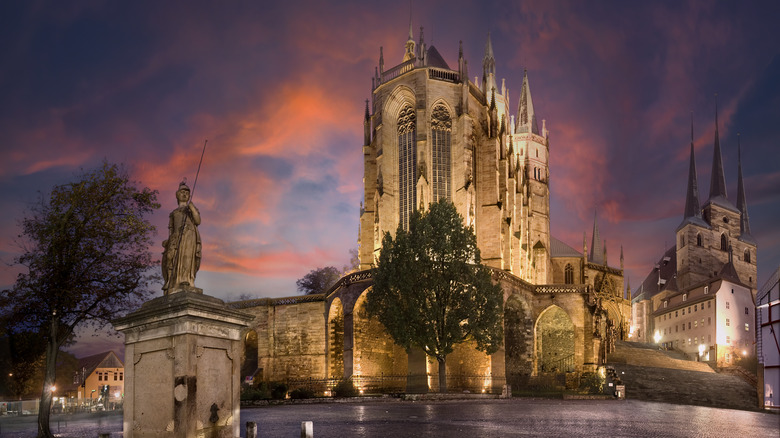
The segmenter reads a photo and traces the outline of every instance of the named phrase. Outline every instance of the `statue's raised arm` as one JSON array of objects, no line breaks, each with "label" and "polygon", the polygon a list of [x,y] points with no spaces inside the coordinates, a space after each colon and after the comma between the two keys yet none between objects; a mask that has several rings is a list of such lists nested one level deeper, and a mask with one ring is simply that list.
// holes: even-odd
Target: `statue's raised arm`
[{"label": "statue's raised arm", "polygon": [[169,237],[163,244],[164,248],[162,266],[164,284],[163,289],[165,294],[186,291],[202,293],[202,290],[194,286],[195,277],[200,266],[201,256],[201,241],[198,229],[201,219],[198,209],[190,200],[191,190],[183,181],[176,192],[176,198],[178,202],[178,207],[170,213],[168,229]]}]

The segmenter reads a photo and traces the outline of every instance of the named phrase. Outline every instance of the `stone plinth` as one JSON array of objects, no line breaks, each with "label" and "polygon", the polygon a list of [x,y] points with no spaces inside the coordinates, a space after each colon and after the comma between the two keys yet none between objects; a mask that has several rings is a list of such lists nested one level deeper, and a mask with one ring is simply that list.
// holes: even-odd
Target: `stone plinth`
[{"label": "stone plinth", "polygon": [[240,433],[240,377],[242,331],[253,316],[226,307],[222,300],[193,292],[179,292],[154,299],[146,303],[138,310],[113,322],[115,328],[125,334],[125,373],[124,438],[153,437],[238,437]]}]

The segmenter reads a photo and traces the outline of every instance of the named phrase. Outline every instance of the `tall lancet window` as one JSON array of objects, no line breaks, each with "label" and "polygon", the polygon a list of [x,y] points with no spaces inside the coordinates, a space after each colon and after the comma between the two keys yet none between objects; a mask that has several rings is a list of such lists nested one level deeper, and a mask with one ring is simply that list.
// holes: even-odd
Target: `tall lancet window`
[{"label": "tall lancet window", "polygon": [[436,202],[442,199],[451,200],[451,141],[452,121],[449,112],[444,105],[438,104],[433,108],[431,124],[432,134],[432,186],[433,192],[431,201]]},{"label": "tall lancet window", "polygon": [[406,105],[401,110],[398,117],[398,145],[399,167],[399,209],[400,223],[404,229],[408,229],[410,217],[416,206],[416,169],[417,165],[416,136],[416,115],[412,105]]}]

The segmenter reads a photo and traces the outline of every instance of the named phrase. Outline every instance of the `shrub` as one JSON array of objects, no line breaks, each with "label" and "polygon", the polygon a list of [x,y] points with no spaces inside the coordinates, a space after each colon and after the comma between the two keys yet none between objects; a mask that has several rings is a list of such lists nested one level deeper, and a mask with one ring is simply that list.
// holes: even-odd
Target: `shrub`
[{"label": "shrub", "polygon": [[580,390],[587,393],[592,394],[599,394],[603,392],[603,387],[605,379],[597,373],[584,373],[580,381]]},{"label": "shrub", "polygon": [[353,397],[357,396],[358,392],[353,383],[351,379],[345,379],[339,381],[333,389],[332,391],[333,397]]},{"label": "shrub", "polygon": [[296,388],[290,392],[290,399],[308,399],[314,397],[314,391],[308,388]]},{"label": "shrub", "polygon": [[285,398],[288,392],[288,388],[286,384],[281,382],[271,382],[270,387],[270,395],[272,399],[276,400],[280,400]]}]

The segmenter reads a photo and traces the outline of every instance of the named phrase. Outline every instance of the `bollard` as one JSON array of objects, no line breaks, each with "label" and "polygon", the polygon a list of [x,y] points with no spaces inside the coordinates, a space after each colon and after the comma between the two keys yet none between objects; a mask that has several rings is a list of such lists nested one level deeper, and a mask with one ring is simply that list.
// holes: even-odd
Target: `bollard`
[{"label": "bollard", "polygon": [[254,422],[248,422],[250,421],[246,422],[246,438],[257,438],[257,424]]},{"label": "bollard", "polygon": [[301,423],[301,438],[313,438],[313,422],[311,421],[305,421]]}]

